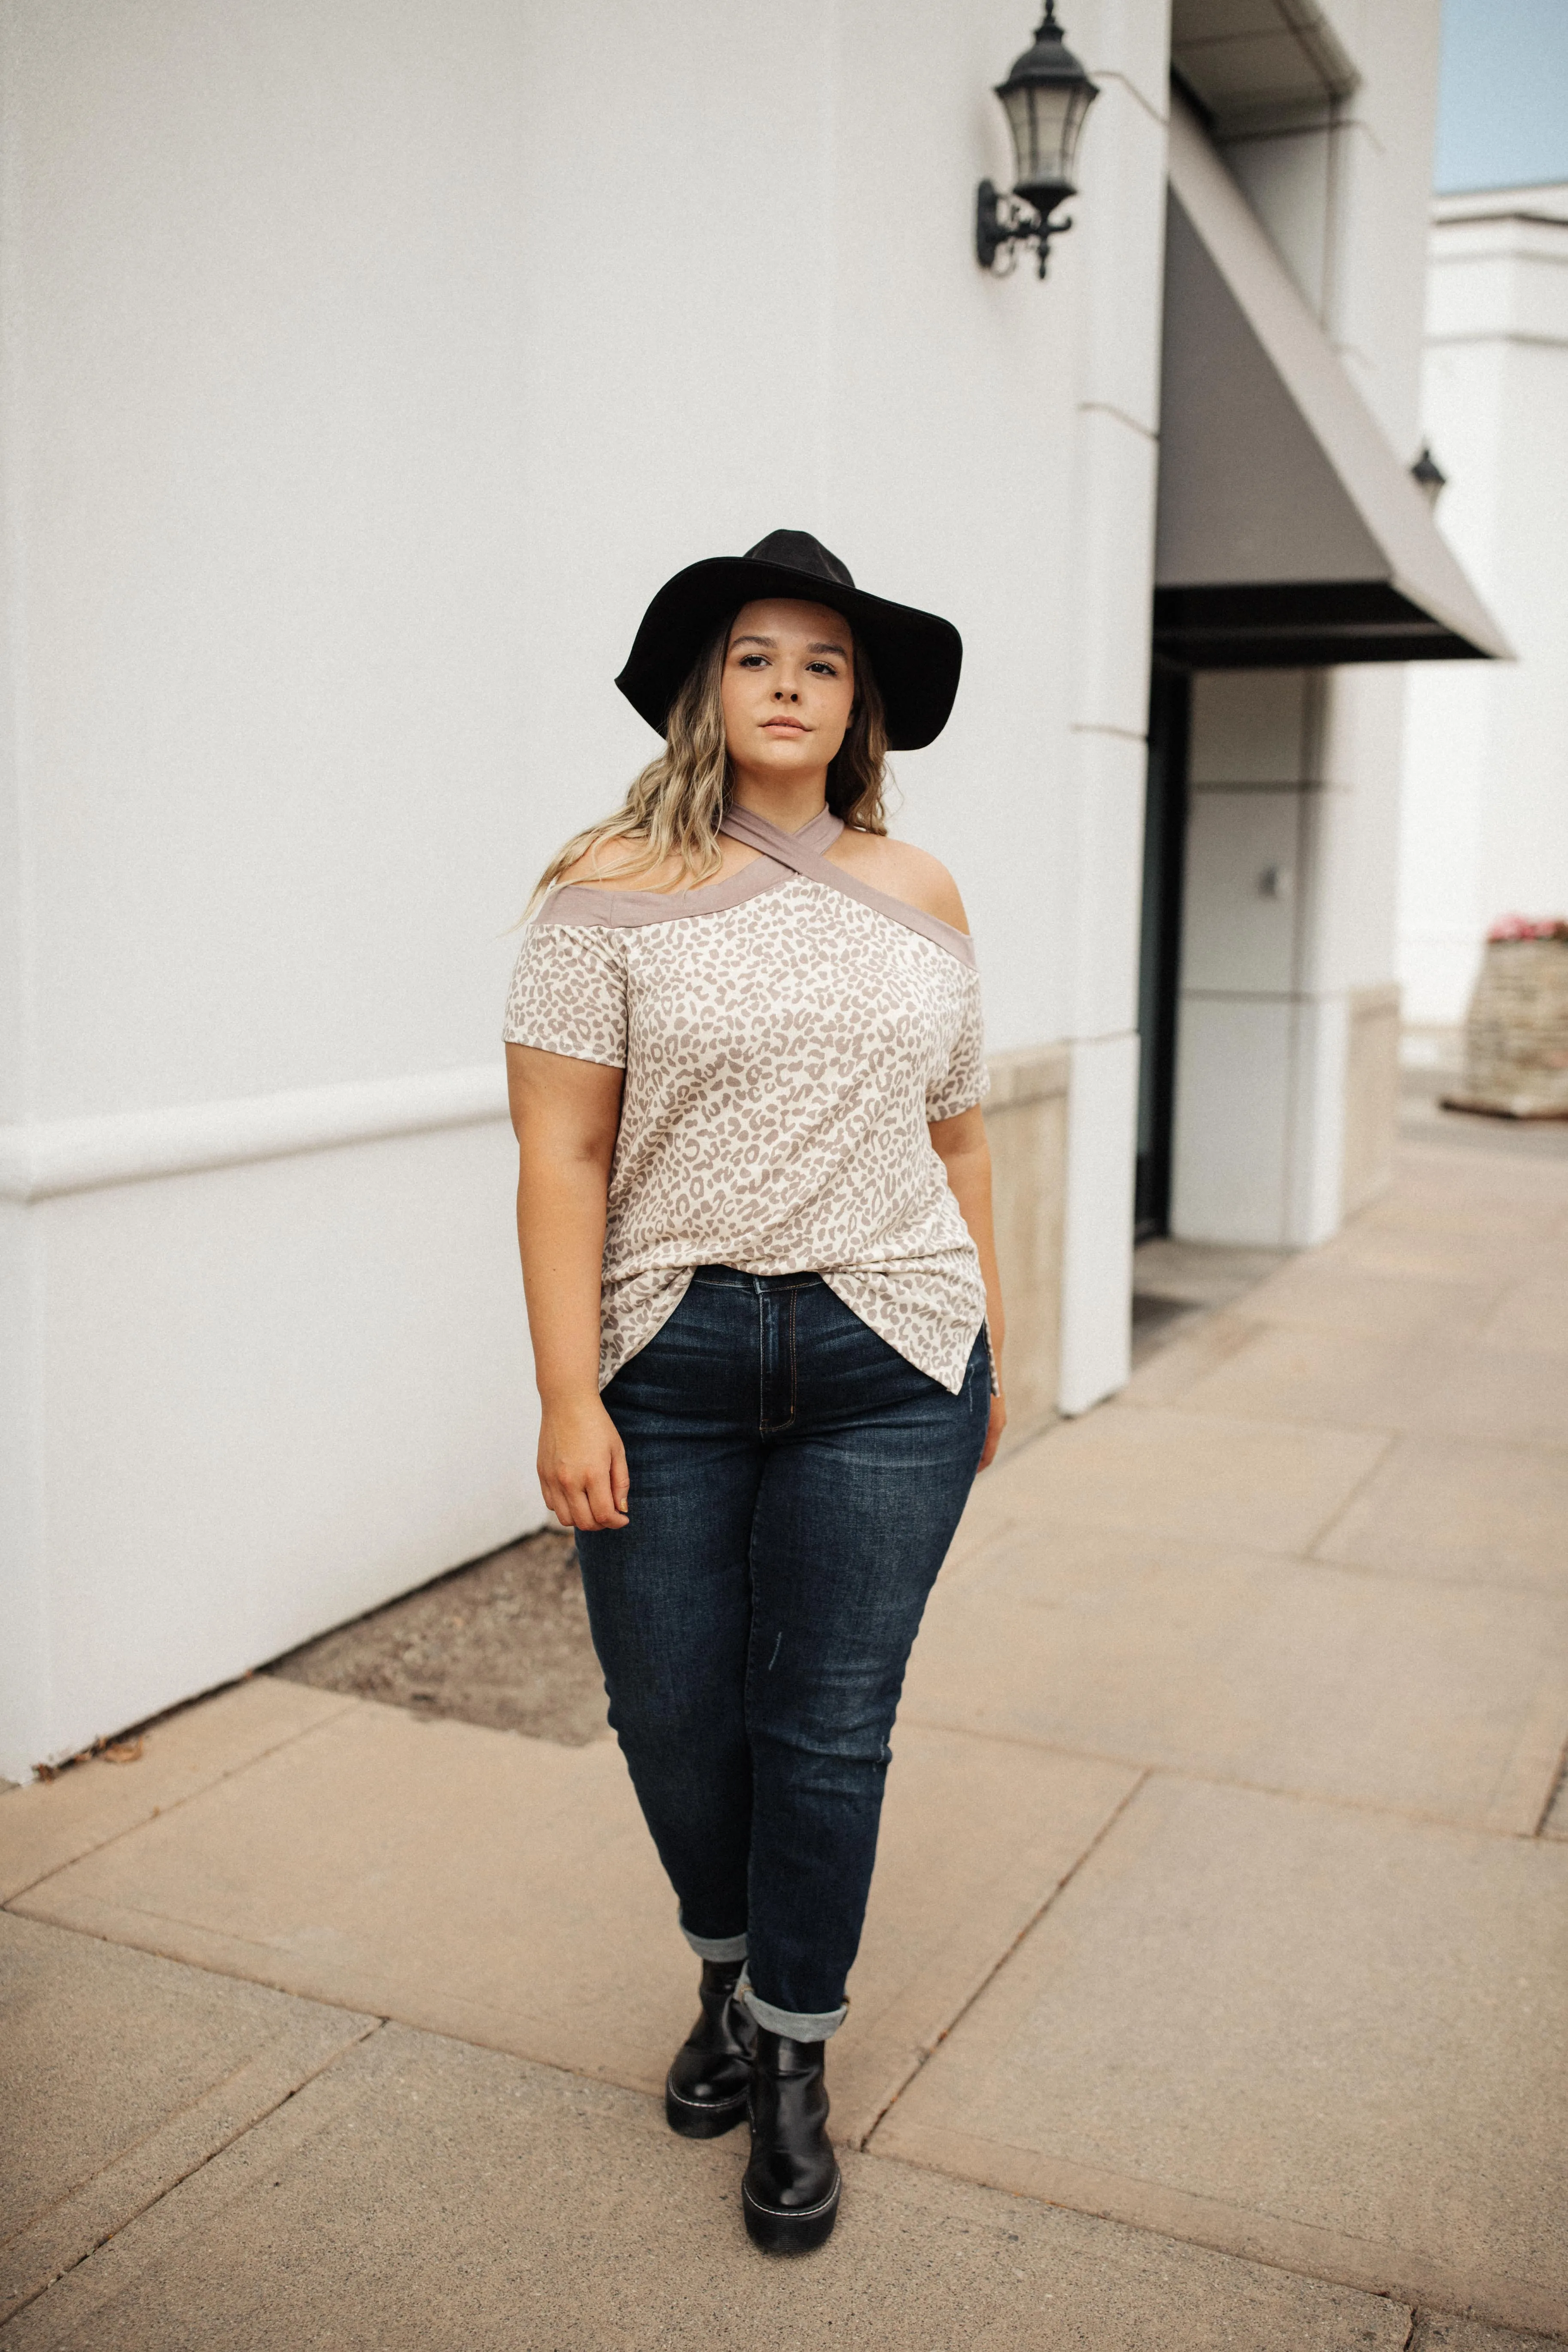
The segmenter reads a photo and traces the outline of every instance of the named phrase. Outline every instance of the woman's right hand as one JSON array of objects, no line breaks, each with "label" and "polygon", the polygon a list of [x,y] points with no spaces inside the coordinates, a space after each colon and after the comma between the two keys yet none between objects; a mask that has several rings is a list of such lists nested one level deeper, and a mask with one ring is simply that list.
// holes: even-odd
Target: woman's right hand
[{"label": "woman's right hand", "polygon": [[586,1531],[626,1528],[628,1523],[629,1476],[625,1447],[612,1420],[597,1394],[544,1407],[538,1456],[539,1480],[546,1504],[562,1525]]}]

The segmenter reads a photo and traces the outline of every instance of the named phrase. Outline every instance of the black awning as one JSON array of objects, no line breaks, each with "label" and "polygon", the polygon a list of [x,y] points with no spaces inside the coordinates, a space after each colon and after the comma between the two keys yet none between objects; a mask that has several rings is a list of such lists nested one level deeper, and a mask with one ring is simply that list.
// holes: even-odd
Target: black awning
[{"label": "black awning", "polygon": [[1382,661],[1508,656],[1510,649],[1434,522],[1424,498],[1388,444],[1194,115],[1177,97],[1173,99],[1154,622],[1155,649],[1164,657],[1194,668],[1300,667]]},{"label": "black awning", "polygon": [[1468,645],[1388,582],[1346,580],[1250,583],[1243,586],[1163,587],[1154,596],[1154,642],[1163,657],[1191,668],[1312,667],[1379,661],[1397,662],[1477,657],[1486,649]]}]

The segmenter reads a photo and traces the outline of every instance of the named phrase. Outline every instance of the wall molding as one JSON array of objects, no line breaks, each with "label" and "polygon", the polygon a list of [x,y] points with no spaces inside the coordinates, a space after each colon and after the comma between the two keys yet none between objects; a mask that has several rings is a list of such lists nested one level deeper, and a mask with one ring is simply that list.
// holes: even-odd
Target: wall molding
[{"label": "wall molding", "polygon": [[[404,1136],[502,1120],[508,1116],[505,1067],[497,1062],[375,1081],[355,1082],[129,1113],[0,1126],[0,1198],[24,1203],[178,1175],[200,1173]],[[1062,1094],[1068,1090],[1069,1055],[1066,1045],[1053,1044],[990,1055],[993,1091],[984,1107],[993,1113]]]},{"label": "wall molding", "polygon": [[398,1137],[496,1121],[507,1118],[506,1072],[499,1057],[484,1065],[122,1114],[0,1126],[0,1198],[26,1202],[182,1174],[203,1172]]}]

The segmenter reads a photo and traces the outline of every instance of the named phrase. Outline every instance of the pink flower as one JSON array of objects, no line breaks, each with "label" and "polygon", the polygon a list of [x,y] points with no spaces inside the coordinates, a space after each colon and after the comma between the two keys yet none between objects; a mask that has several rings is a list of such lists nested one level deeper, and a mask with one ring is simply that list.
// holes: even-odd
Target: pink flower
[{"label": "pink flower", "polygon": [[1531,918],[1518,914],[1508,914],[1496,920],[1487,933],[1488,943],[1529,940],[1568,940],[1568,919],[1558,917]]}]

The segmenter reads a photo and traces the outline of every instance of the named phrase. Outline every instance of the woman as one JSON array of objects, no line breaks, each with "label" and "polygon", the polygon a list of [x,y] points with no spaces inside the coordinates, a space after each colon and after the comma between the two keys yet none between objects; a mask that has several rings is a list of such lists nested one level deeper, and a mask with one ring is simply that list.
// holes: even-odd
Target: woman
[{"label": "woman", "polygon": [[570,843],[542,880],[550,896],[523,937],[504,1030],[520,1159],[519,1234],[542,1413],[538,1470],[547,1505],[574,1528],[611,1717],[701,1970],[699,2021],[669,2070],[666,2113],[675,2131],[705,2138],[751,2116],[742,2208],[753,2241],[785,2252],[821,2244],[835,2224],[840,2179],[827,2137],[823,2044],[841,2022],[871,1874],[890,1731],[910,1644],[976,1470],[993,1458],[1005,1417],[995,1370],[1004,1336],[992,1231],[978,982],[960,897],[937,861],[885,834],[884,751],[931,741],[952,709],[962,650],[949,623],[868,595],[809,534],[776,531],[741,559],[717,559],[680,572],[653,600],[618,686],[668,741],[616,814]]}]

